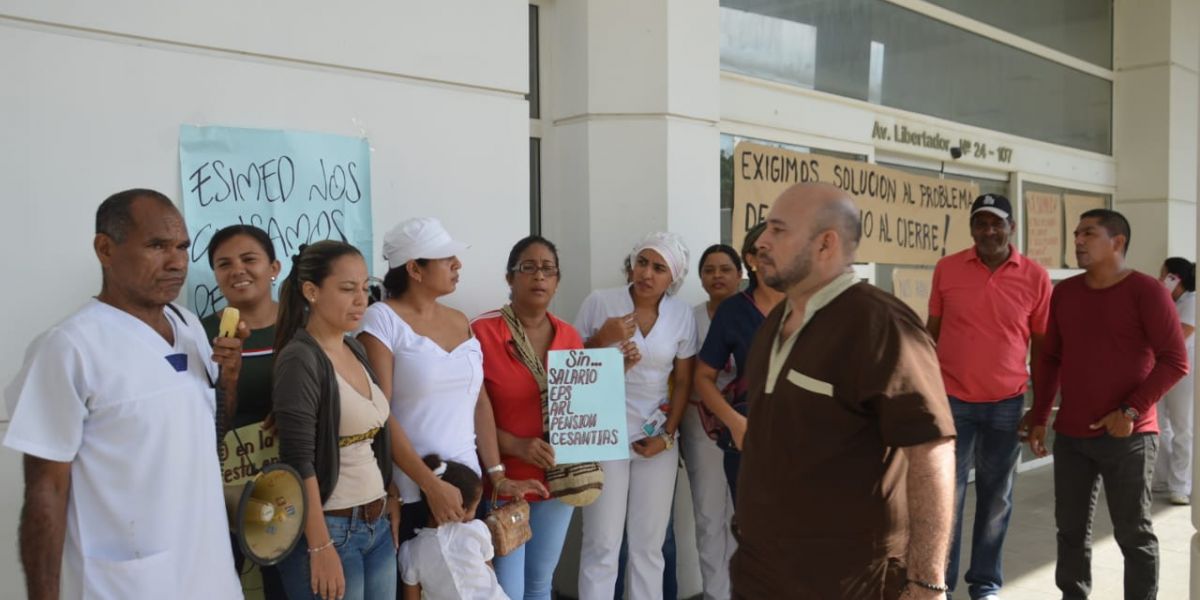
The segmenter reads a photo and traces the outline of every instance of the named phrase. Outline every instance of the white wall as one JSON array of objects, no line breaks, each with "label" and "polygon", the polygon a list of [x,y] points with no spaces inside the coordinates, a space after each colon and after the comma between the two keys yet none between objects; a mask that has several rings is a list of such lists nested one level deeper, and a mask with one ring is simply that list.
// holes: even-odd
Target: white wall
[{"label": "white wall", "polygon": [[[375,248],[370,249],[381,275],[380,246],[383,232],[403,218],[420,215],[439,216],[455,236],[475,245],[463,255],[462,284],[448,302],[472,315],[501,304],[507,295],[502,273],[509,246],[528,231],[527,3],[523,0],[383,1],[332,5],[313,1],[247,3],[221,0],[201,4],[131,0],[103,3],[0,0],[0,156],[7,234],[0,237],[0,280],[8,282],[0,303],[8,322],[0,349],[0,384],[7,385],[19,367],[28,341],[99,291],[99,274],[91,248],[95,207],[110,193],[132,187],[152,187],[179,198],[178,127],[183,123],[305,130],[366,137],[370,140]],[[23,590],[16,556],[15,529],[22,486],[17,455],[0,449],[0,599]]]}]

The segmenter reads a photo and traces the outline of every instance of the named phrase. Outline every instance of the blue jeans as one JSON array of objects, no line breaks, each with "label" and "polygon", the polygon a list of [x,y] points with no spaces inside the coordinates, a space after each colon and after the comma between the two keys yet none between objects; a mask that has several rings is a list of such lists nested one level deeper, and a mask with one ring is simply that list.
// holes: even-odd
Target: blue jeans
[{"label": "blue jeans", "polygon": [[958,579],[963,514],[968,476],[971,468],[975,467],[976,508],[969,568],[965,576],[971,598],[975,599],[998,593],[1003,583],[1002,568],[1002,548],[1012,511],[1012,498],[1015,470],[1020,451],[1018,427],[1024,408],[1024,395],[995,402],[973,403],[950,397],[949,401],[956,427],[956,515],[946,581],[953,591]]},{"label": "blue jeans", "polygon": [[[346,583],[345,600],[371,600],[395,598],[398,572],[396,560],[396,549],[392,540],[390,522],[385,514],[373,522],[364,521],[356,508],[352,517],[325,516],[326,525],[341,563]],[[278,565],[288,597],[293,600],[321,598],[312,593],[311,574],[307,541],[303,535],[293,552]]]},{"label": "blue jeans", "polygon": [[530,524],[533,536],[528,542],[507,555],[494,557],[494,567],[500,586],[512,600],[550,600],[553,576],[561,554],[568,528],[575,508],[558,500],[550,499],[530,503]]}]

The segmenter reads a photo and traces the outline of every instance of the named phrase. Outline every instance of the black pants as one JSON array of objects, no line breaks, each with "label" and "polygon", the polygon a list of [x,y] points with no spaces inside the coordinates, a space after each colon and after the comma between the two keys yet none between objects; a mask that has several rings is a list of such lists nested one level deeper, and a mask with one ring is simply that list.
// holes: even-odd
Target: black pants
[{"label": "black pants", "polygon": [[[399,540],[401,544],[416,537],[418,529],[425,528],[430,520],[430,512],[428,504],[423,501],[412,503],[405,503],[401,508],[401,523],[399,531]],[[397,592],[396,600],[404,600],[404,591],[405,585],[402,580],[398,580],[396,588]],[[403,564],[399,567],[403,573]]]},{"label": "black pants", "polygon": [[1158,568],[1158,542],[1151,523],[1151,485],[1159,438],[1153,434],[1136,434],[1127,438],[1116,438],[1106,435],[1096,438],[1073,438],[1058,433],[1054,443],[1055,512],[1057,527],[1057,555],[1056,582],[1065,599],[1086,599],[1092,590],[1091,563],[1092,520],[1101,482],[1104,487],[1115,538],[1125,559],[1124,588],[1126,600],[1154,599],[1157,594]]},{"label": "black pants", "polygon": [[[287,600],[284,590],[281,576],[276,566],[265,566],[259,568],[263,585],[263,595],[266,600]],[[239,587],[241,583],[240,578],[246,568],[246,559],[242,552],[239,544],[235,535],[231,534],[231,542],[235,565],[239,578]]]}]

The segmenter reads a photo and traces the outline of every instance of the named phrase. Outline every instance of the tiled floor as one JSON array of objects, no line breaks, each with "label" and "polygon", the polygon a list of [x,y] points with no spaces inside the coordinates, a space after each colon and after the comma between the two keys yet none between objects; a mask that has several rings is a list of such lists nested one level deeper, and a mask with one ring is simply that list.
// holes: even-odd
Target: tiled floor
[{"label": "tiled floor", "polygon": [[[1056,600],[1062,597],[1054,582],[1055,538],[1052,467],[1048,465],[1018,475],[1014,500],[1014,513],[1004,551],[1004,570],[1006,582],[1001,595],[1006,600]],[[1154,527],[1160,543],[1160,600],[1187,600],[1190,572],[1190,544],[1194,530],[1191,524],[1190,507],[1171,506],[1162,498],[1156,498],[1154,508]],[[1093,600],[1118,600],[1123,598],[1123,558],[1114,539],[1103,493],[1098,503],[1094,526],[1093,553]],[[973,485],[968,492],[965,524],[973,522]],[[965,583],[960,580],[955,598],[967,598]],[[969,525],[964,534],[970,540]],[[969,548],[969,541],[964,541],[964,548]]]}]

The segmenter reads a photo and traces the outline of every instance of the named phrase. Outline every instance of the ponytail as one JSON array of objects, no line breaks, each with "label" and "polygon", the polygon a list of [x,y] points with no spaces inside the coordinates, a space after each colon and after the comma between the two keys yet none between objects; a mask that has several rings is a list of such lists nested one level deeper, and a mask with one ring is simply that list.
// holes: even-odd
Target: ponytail
[{"label": "ponytail", "polygon": [[[460,491],[464,509],[469,508],[482,494],[482,482],[480,476],[475,471],[463,464],[453,461],[444,461],[438,454],[431,454],[423,457],[424,464],[441,480],[452,485]],[[428,502],[423,491],[422,492],[422,500]]]},{"label": "ponytail", "polygon": [[303,296],[303,282],[311,282],[319,287],[330,274],[332,263],[339,258],[348,255],[361,255],[360,251],[352,245],[340,241],[326,240],[309,245],[301,244],[297,254],[292,257],[292,268],[282,285],[280,290],[279,305],[274,346],[276,357],[292,339],[298,330],[306,325],[309,308],[308,300]]}]

